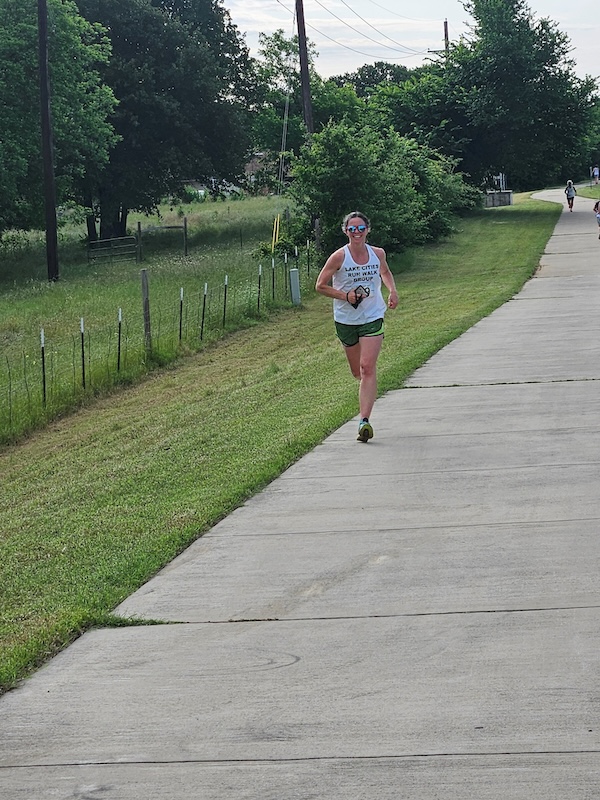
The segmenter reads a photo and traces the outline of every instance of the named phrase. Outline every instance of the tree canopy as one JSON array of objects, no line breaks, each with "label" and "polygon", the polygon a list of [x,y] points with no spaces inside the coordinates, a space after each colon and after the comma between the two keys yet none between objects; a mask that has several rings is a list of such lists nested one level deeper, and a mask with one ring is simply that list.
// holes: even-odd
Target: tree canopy
[{"label": "tree canopy", "polygon": [[531,188],[562,179],[568,174],[579,176],[588,159],[586,139],[593,118],[592,109],[597,102],[595,81],[590,78],[580,79],[575,74],[568,37],[549,19],[535,19],[524,0],[471,0],[464,5],[474,18],[469,36],[452,46],[448,54],[399,85],[380,85],[370,99],[370,120],[382,119],[403,133],[461,160],[461,167],[478,186],[498,172],[507,173],[512,188]]},{"label": "tree canopy", "polygon": [[[290,156],[298,155],[306,140],[307,134],[303,115],[298,36],[287,38],[281,29],[270,35],[260,34],[259,56],[255,62],[255,91],[253,97],[252,130],[252,142],[254,151],[262,152],[263,164],[266,160],[271,166],[266,177],[267,181],[274,189],[278,184],[277,177],[281,171],[280,155],[284,160],[286,173],[289,166]],[[348,120],[357,123],[364,112],[364,102],[357,95],[353,87],[330,80],[324,81],[314,69],[315,48],[309,41],[308,52],[311,96],[314,128],[318,132],[331,121]]]},{"label": "tree canopy", "polygon": [[[239,179],[252,153],[263,153],[263,164],[274,164],[270,186],[281,188],[281,176],[293,162],[294,196],[308,215],[308,197],[325,219],[337,219],[356,191],[352,176],[367,168],[368,178],[360,179],[362,204],[369,200],[392,247],[445,230],[442,191],[456,210],[468,206],[473,197],[463,187],[463,178],[478,188],[500,171],[506,173],[512,189],[530,188],[586,175],[589,164],[600,159],[600,113],[595,79],[576,77],[568,39],[551,20],[535,18],[524,0],[467,0],[465,7],[474,20],[468,34],[427,65],[412,69],[380,61],[325,81],[315,72],[315,48],[309,43],[309,67],[315,132],[310,140],[303,122],[297,37],[286,38],[282,30],[260,36],[260,55],[254,60],[221,0],[50,0],[50,67],[58,202],[75,201],[88,209],[88,235],[107,237],[125,234],[129,210],[153,211],[162,198],[179,192],[187,179]],[[0,162],[0,229],[41,225],[42,207],[36,5],[34,0],[0,0]],[[401,195],[411,212],[412,233],[399,204]],[[370,184],[378,180],[386,191],[371,198]],[[355,153],[358,141],[363,165],[337,149]],[[315,178],[320,177],[329,188],[321,194]]]},{"label": "tree canopy", "polygon": [[449,66],[455,85],[460,83],[464,91],[469,119],[475,131],[474,138],[478,145],[476,152],[467,155],[469,172],[482,177],[491,171],[502,171],[509,174],[515,187],[536,187],[549,180],[557,179],[577,168],[576,159],[581,156],[580,146],[589,124],[595,81],[576,77],[569,38],[548,18],[536,19],[523,0],[471,0],[465,6],[475,20],[472,39],[454,50]]},{"label": "tree canopy", "polygon": [[472,207],[476,196],[466,185],[450,160],[414,141],[401,136],[391,128],[383,131],[342,121],[329,123],[306,144],[293,166],[293,181],[289,189],[300,211],[303,236],[312,218],[318,215],[324,231],[323,244],[330,249],[340,244],[340,220],[353,207],[365,210],[377,231],[378,243],[393,250],[439,238],[451,232],[453,216]]},{"label": "tree canopy", "polygon": [[[62,203],[72,198],[77,184],[86,170],[107,163],[109,150],[117,139],[107,119],[116,104],[112,89],[101,81],[100,72],[109,58],[110,47],[103,29],[84,20],[70,0],[48,0],[48,40],[51,85],[51,108],[53,123],[57,200]],[[43,176],[41,156],[41,140],[37,5],[35,0],[0,0],[0,170],[0,234],[11,228],[27,229],[43,226]]]},{"label": "tree canopy", "polygon": [[119,104],[111,120],[119,138],[102,173],[87,176],[84,201],[87,207],[98,206],[101,222],[100,237],[124,236],[129,209],[152,211],[163,196],[179,191],[185,179],[214,176],[233,178],[242,170],[248,146],[244,108],[239,99],[239,70],[248,54],[225,10],[214,0],[169,0],[164,4],[158,0],[78,0],[80,11],[88,19],[106,26],[112,45],[112,55],[103,72],[104,80],[113,88]]},{"label": "tree canopy", "polygon": [[349,85],[353,87],[358,97],[366,98],[378,87],[382,84],[387,85],[401,84],[411,76],[411,70],[407,67],[380,61],[373,64],[367,64],[360,67],[355,71],[331,77],[332,82],[341,87]]}]

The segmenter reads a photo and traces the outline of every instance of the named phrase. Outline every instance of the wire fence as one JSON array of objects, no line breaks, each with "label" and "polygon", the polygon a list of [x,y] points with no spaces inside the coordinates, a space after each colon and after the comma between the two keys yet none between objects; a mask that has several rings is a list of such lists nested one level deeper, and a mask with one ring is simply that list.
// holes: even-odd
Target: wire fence
[{"label": "wire fence", "polygon": [[[229,280],[227,275],[219,286],[200,285],[196,291],[184,293],[183,287],[172,297],[152,295],[151,275],[142,269],[142,302],[139,316],[123,314],[122,308],[115,308],[114,318],[102,326],[87,327],[85,319],[81,317],[79,328],[66,338],[57,339],[46,336],[44,328],[40,329],[36,345],[34,340],[18,355],[0,357],[0,443],[7,443],[26,433],[43,426],[66,412],[84,404],[88,399],[106,393],[116,386],[131,384],[152,369],[173,361],[183,353],[195,352],[230,332],[243,326],[245,321],[265,318],[274,310],[290,306],[313,291],[314,280],[311,276],[308,252],[302,265],[297,252],[295,257],[273,258],[268,266],[258,265],[252,278]],[[293,279],[300,297],[294,297]]]}]

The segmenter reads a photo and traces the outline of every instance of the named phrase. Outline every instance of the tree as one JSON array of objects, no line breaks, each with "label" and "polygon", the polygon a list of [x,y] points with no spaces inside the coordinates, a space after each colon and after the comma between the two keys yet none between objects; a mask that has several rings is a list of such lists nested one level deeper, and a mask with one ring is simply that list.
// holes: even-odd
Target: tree
[{"label": "tree", "polygon": [[152,0],[152,5],[161,10],[171,20],[181,23],[201,48],[207,45],[214,60],[214,66],[220,83],[223,97],[236,101],[243,105],[247,105],[252,86],[252,61],[248,48],[244,45],[237,28],[233,23],[230,15],[219,0]]},{"label": "tree", "polygon": [[[92,25],[81,18],[75,5],[67,0],[48,0],[49,34],[49,59],[57,199],[60,204],[72,199],[77,182],[86,170],[98,169],[107,161],[109,148],[116,137],[108,120],[115,104],[113,92],[100,81],[99,70],[109,57],[109,43],[101,27]],[[0,108],[0,236],[8,229],[42,228],[44,223],[39,86],[37,55],[38,51],[37,6],[35,0],[0,0]]]},{"label": "tree", "polygon": [[457,160],[462,161],[474,135],[465,104],[465,93],[459,85],[452,84],[449,72],[439,63],[421,69],[401,84],[380,84],[368,99],[366,119],[372,127],[384,129],[391,126],[401,134]]},{"label": "tree", "polygon": [[492,174],[507,173],[512,188],[529,188],[562,180],[567,174],[582,175],[582,168],[587,163],[586,140],[592,121],[591,113],[596,101],[596,83],[589,78],[580,79],[575,75],[568,37],[547,19],[535,20],[523,0],[473,0],[464,6],[475,17],[470,35],[451,47],[449,53],[399,85],[380,85],[369,99],[368,118],[371,124],[384,126],[391,124],[400,132],[459,160],[461,168],[475,185],[482,185]]},{"label": "tree", "polygon": [[596,103],[592,109],[591,114],[591,122],[584,141],[586,163],[591,167],[600,164],[600,103]]},{"label": "tree", "polygon": [[[287,38],[281,28],[270,35],[260,33],[259,38],[259,56],[255,61],[252,126],[252,144],[254,151],[267,152],[271,154],[278,154],[283,150],[298,153],[306,134],[303,118],[298,36]],[[307,45],[311,83],[316,77],[314,66],[315,47],[309,41]]]},{"label": "tree", "polygon": [[331,121],[345,121],[356,124],[363,119],[365,108],[364,101],[358,97],[353,87],[348,85],[340,87],[332,80],[323,81],[317,77],[312,83],[313,119],[314,117],[315,130],[320,130]]},{"label": "tree", "polygon": [[[113,88],[119,104],[111,121],[121,139],[110,154],[110,160],[100,176],[88,175],[83,189],[88,207],[97,209],[100,216],[100,237],[105,238],[125,235],[129,210],[152,211],[164,196],[177,193],[189,178],[206,179],[212,177],[234,179],[242,172],[248,147],[243,106],[239,101],[238,68],[246,59],[247,51],[218,0],[175,1],[163,3],[144,0],[78,0],[80,10],[87,19],[100,22],[109,29],[112,46],[112,57],[104,73],[105,80]],[[88,228],[92,236],[94,226],[91,219]]]},{"label": "tree", "polygon": [[346,212],[358,208],[368,214],[377,233],[377,243],[394,251],[447,234],[451,229],[451,221],[454,214],[473,205],[474,197],[450,161],[414,142],[401,137],[393,130],[380,131],[343,122],[330,123],[313,136],[294,163],[292,184],[289,190],[299,209],[302,227],[300,238],[308,232],[313,215],[320,218],[323,229],[323,244],[329,250],[343,243],[339,223]]},{"label": "tree", "polygon": [[386,62],[376,62],[372,64],[363,65],[354,72],[331,77],[331,79],[338,87],[352,86],[358,97],[365,98],[369,97],[376,88],[381,85],[400,84],[407,80],[411,74],[411,70],[403,65],[397,65]]},{"label": "tree", "polygon": [[476,132],[477,150],[466,155],[464,168],[482,180],[491,172],[507,172],[514,188],[538,186],[560,178],[566,166],[572,171],[581,155],[581,145],[589,124],[596,82],[590,79],[580,79],[575,75],[569,39],[548,19],[535,20],[524,0],[471,0],[465,6],[475,20],[472,38],[453,50],[448,65],[453,84],[464,87],[469,119]]},{"label": "tree", "polygon": [[[282,155],[286,160],[286,172],[290,156],[298,154],[305,143],[307,134],[303,116],[301,82],[299,68],[298,37],[286,38],[282,29],[269,36],[261,34],[259,56],[256,63],[256,86],[253,119],[253,146],[255,151],[263,153],[263,160],[276,164]],[[318,132],[331,121],[347,120],[357,124],[364,112],[364,104],[351,86],[340,86],[331,80],[323,81],[314,69],[314,57],[316,53],[313,43],[308,42],[308,54],[314,129]],[[277,185],[276,175],[280,170],[272,170],[272,186]]]}]

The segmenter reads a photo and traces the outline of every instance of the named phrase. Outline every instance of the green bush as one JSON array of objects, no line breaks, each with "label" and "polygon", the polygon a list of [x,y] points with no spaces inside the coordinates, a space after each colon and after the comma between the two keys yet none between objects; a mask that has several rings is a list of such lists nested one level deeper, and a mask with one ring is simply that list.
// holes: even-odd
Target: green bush
[{"label": "green bush", "polygon": [[293,164],[293,181],[290,191],[301,217],[295,228],[295,238],[301,242],[310,231],[312,221],[319,216],[322,230],[322,245],[328,252],[346,242],[339,224],[345,214],[353,210],[360,210],[369,216],[378,245],[393,251],[434,240],[451,232],[453,218],[476,204],[477,195],[455,170],[455,163],[422,145],[400,136],[391,128],[384,132],[340,122],[327,125],[320,133],[314,135]]}]

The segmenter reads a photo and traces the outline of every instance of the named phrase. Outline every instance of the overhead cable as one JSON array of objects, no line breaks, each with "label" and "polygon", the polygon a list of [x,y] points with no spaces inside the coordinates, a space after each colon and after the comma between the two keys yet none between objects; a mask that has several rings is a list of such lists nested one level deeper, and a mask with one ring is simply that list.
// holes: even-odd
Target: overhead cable
[{"label": "overhead cable", "polygon": [[[366,57],[374,59],[382,60],[384,57],[380,55],[373,54],[358,50],[336,40],[309,23],[306,23],[306,26],[320,35],[342,48]],[[402,56],[396,56],[394,57],[385,55],[385,60],[390,61],[400,61],[419,55],[426,53],[428,51],[423,51],[423,53],[411,52],[413,53],[406,53]],[[290,14],[294,13],[280,0],[276,1]]]},{"label": "overhead cable", "polygon": [[[416,54],[421,54],[421,52],[400,43],[396,41],[379,30],[359,14],[346,3],[345,0],[339,0],[342,4],[358,17],[361,21],[377,33],[397,45],[404,50],[408,50]],[[321,7],[325,8],[319,0],[315,0]]]}]

